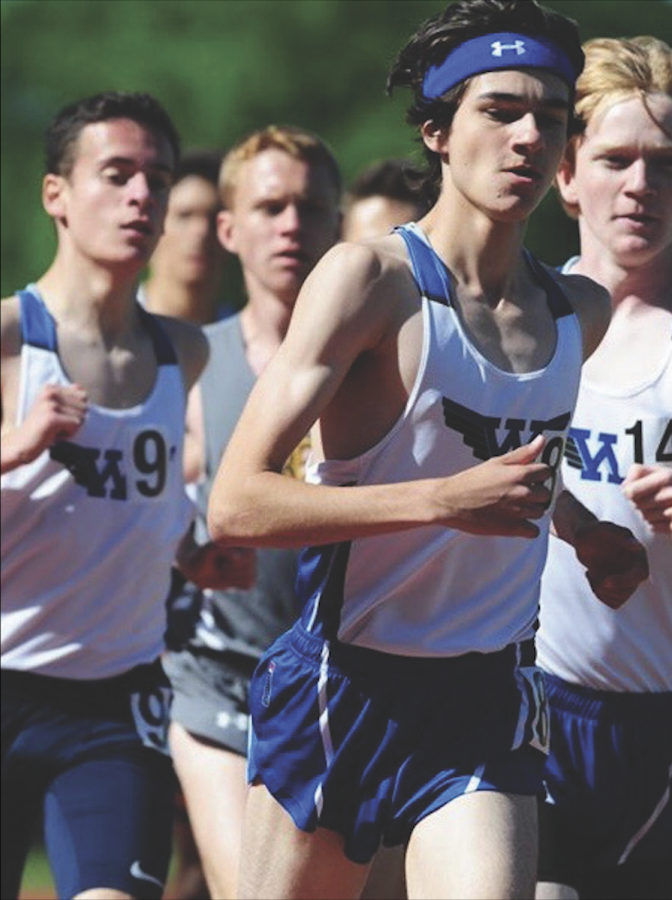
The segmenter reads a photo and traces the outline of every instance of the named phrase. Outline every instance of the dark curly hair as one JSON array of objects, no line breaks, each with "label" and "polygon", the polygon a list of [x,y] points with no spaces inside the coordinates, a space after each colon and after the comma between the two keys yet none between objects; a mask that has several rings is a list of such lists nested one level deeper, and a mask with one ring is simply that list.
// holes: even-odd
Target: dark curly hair
[{"label": "dark curly hair", "polygon": [[[450,5],[442,12],[425,21],[398,54],[390,69],[387,82],[387,93],[391,94],[395,88],[403,86],[411,88],[413,100],[406,114],[407,123],[418,127],[430,120],[440,127],[447,127],[451,122],[469,83],[468,77],[437,99],[428,100],[423,97],[423,80],[430,67],[441,63],[455,47],[475,37],[500,31],[509,31],[550,39],[565,52],[578,76],[583,68],[584,58],[577,23],[573,20],[532,0],[460,0]],[[424,150],[428,168],[422,187],[429,203],[435,203],[441,187],[441,167],[438,155],[425,146]],[[575,133],[579,123],[570,115],[570,134]]]}]

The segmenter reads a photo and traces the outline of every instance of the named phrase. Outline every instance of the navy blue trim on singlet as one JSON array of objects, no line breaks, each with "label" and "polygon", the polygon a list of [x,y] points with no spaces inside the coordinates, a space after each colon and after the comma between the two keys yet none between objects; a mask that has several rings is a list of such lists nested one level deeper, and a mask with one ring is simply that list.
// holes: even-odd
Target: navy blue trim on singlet
[{"label": "navy blue trim on singlet", "polygon": [[143,308],[139,303],[138,306],[140,314],[150,333],[153,343],[158,365],[177,365],[178,363],[176,354],[173,345],[162,327],[156,317]]},{"label": "navy blue trim on singlet", "polygon": [[404,240],[411,260],[414,277],[422,294],[430,300],[436,301],[446,305],[451,305],[450,280],[448,269],[432,248],[415,233],[406,226],[399,226],[394,229]]},{"label": "navy blue trim on singlet", "polygon": [[555,319],[561,318],[567,315],[573,314],[574,310],[561,287],[539,261],[524,247],[525,258],[546,293],[549,308],[551,313]]},{"label": "navy blue trim on singlet", "polygon": [[[56,323],[41,297],[33,290],[28,288],[17,293],[20,303],[20,320],[22,341],[26,344],[55,353],[58,353]],[[140,315],[150,335],[158,365],[177,365],[178,361],[173,345],[157,319],[139,305]]]},{"label": "navy blue trim on singlet", "polygon": [[29,345],[56,353],[57,349],[56,327],[54,320],[43,301],[31,289],[26,289],[17,293],[20,303],[20,320],[22,341]]},{"label": "navy blue trim on singlet", "polygon": [[326,640],[336,640],[340,624],[345,592],[345,580],[352,543],[350,540],[330,545],[311,546],[302,549],[299,556],[296,583],[297,596],[303,598],[303,610],[300,618],[306,630]]},{"label": "navy blue trim on singlet", "polygon": [[[451,296],[451,276],[447,267],[430,245],[411,229],[402,225],[394,229],[405,241],[411,260],[414,276],[422,294],[430,300],[439,302],[445,305],[452,305]],[[526,261],[546,294],[548,306],[552,316],[556,319],[574,313],[573,309],[563,290],[533,255],[523,247]]]}]

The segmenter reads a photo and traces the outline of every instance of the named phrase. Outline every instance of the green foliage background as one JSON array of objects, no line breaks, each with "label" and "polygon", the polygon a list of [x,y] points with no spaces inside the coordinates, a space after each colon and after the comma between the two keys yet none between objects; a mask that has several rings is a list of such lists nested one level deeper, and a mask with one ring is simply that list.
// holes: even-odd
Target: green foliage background
[{"label": "green foliage background", "polygon": [[[390,99],[384,93],[387,70],[396,53],[423,20],[445,8],[445,0],[1,0],[2,150],[1,297],[39,276],[49,262],[54,249],[52,227],[40,204],[43,131],[54,112],[69,101],[106,89],[149,90],[166,105],[181,132],[185,147],[227,146],[248,131],[271,122],[293,123],[317,132],[335,149],[347,181],[372,160],[392,155],[421,155],[412,129],[403,121],[407,98],[402,91]],[[596,36],[629,36],[645,33],[672,40],[672,4],[663,0],[547,0],[547,4],[578,20],[583,40]],[[535,215],[527,234],[527,244],[547,262],[557,264],[576,249],[575,229],[551,192]]]}]

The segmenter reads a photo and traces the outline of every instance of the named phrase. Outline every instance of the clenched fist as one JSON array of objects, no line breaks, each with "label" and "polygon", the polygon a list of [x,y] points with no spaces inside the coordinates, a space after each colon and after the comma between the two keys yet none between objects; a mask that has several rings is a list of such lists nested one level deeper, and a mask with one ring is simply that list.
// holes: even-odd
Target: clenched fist
[{"label": "clenched fist", "polygon": [[32,462],[45,450],[59,440],[70,439],[78,432],[85,420],[88,403],[87,393],[77,384],[68,385],[48,384],[42,387],[37,395],[33,405],[20,425],[5,432],[3,427],[2,473]]},{"label": "clenched fist", "polygon": [[611,522],[599,521],[592,521],[577,529],[574,544],[577,557],[586,568],[586,576],[595,595],[604,603],[612,609],[618,609],[627,601],[639,585],[649,577],[649,568],[645,547],[637,540],[630,530]]}]

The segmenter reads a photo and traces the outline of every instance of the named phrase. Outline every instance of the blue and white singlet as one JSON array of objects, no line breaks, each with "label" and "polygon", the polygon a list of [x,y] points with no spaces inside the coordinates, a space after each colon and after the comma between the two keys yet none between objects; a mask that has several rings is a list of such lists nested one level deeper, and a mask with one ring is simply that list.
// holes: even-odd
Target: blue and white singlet
[{"label": "blue and white singlet", "polygon": [[[533,637],[537,621],[540,577],[545,563],[550,517],[549,512],[537,522],[542,533],[535,539],[477,536],[441,526],[428,526],[303,550],[297,587],[304,605],[303,626],[315,635],[389,653],[410,656],[454,656],[472,651],[493,652]],[[487,360],[466,335],[454,306],[450,274],[416,224],[397,229],[406,242],[422,298],[423,346],[418,374],[403,413],[387,435],[374,447],[350,461],[326,460],[307,470],[307,481],[337,486],[381,484],[452,475],[524,444],[541,432],[547,439],[541,458],[554,468],[560,464],[577,394],[582,360],[581,326],[567,298],[550,275],[528,254],[526,259],[546,293],[549,308],[556,322],[557,342],[551,359],[543,369],[521,374],[504,371]]]},{"label": "blue and white singlet", "polygon": [[[628,527],[646,547],[651,575],[619,610],[612,610],[595,598],[587,582],[584,567],[577,563],[572,547],[551,535],[548,562],[542,583],[541,625],[537,638],[540,667],[565,681],[602,691],[636,692],[672,692],[672,548],[668,534],[654,533],[622,491],[623,481],[633,463],[672,467],[672,333],[667,352],[651,376],[621,387],[606,387],[583,377],[562,468],[564,485],[599,518]],[[570,272],[574,259],[567,262],[564,272]]]},{"label": "blue and white singlet", "polygon": [[[191,505],[185,493],[181,468],[185,414],[185,385],[173,347],[153,316],[143,312],[156,349],[157,375],[153,389],[143,402],[129,409],[111,409],[89,404],[86,420],[72,440],[58,441],[31,463],[2,475],[2,667],[73,679],[109,678],[157,657],[162,650],[166,619],[165,603],[175,551],[191,517]],[[47,384],[71,385],[59,359],[55,323],[33,284],[20,293],[22,338],[20,388],[16,425],[24,420],[41,388]]]}]

